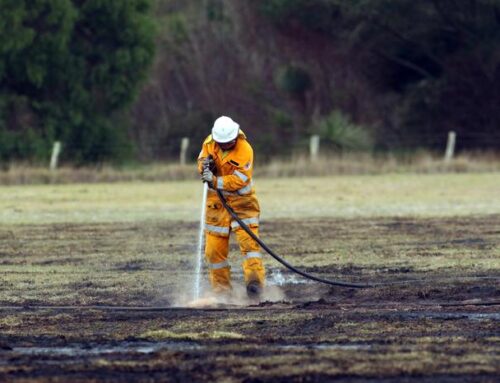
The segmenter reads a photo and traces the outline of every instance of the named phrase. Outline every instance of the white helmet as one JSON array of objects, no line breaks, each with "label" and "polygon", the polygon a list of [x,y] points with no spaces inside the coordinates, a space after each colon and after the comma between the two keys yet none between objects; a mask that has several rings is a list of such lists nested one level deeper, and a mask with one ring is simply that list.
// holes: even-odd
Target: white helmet
[{"label": "white helmet", "polygon": [[231,141],[237,138],[239,131],[239,124],[238,124],[230,118],[225,116],[220,116],[215,122],[212,129],[212,136],[214,140],[218,143],[226,143]]}]

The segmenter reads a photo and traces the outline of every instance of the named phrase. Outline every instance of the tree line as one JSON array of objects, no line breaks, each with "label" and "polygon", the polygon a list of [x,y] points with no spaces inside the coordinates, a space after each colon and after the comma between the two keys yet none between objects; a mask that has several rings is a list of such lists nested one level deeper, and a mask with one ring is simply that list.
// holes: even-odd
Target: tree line
[{"label": "tree line", "polygon": [[[500,0],[314,0],[42,0],[24,1],[0,0],[0,159],[44,159],[53,140],[62,140],[67,160],[78,163],[126,159],[154,160],[177,157],[180,138],[188,136],[196,143],[206,136],[214,119],[222,113],[240,122],[261,155],[285,155],[301,148],[310,134],[319,134],[332,150],[401,150],[442,147],[450,129],[458,132],[458,149],[500,149]],[[196,155],[197,145],[192,145],[192,156]]]},{"label": "tree line", "polygon": [[132,149],[122,111],[132,103],[139,89],[139,84],[147,77],[149,68],[154,56],[154,23],[149,12],[151,4],[148,0],[0,0],[0,160],[45,160],[50,154],[50,148],[55,140],[63,141],[65,158],[76,163],[93,162],[109,159],[118,159],[129,155]]}]

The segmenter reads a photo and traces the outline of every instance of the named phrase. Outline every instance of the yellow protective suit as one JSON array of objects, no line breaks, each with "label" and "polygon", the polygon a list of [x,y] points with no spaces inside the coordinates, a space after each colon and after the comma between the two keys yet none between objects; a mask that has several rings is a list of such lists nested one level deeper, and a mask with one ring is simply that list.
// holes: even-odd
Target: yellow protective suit
[{"label": "yellow protective suit", "polygon": [[[265,274],[260,247],[239,225],[224,208],[217,195],[215,189],[209,188],[207,197],[206,212],[206,241],[205,254],[209,269],[209,280],[214,291],[218,293],[231,290],[231,279],[230,268],[227,260],[229,249],[229,237],[231,230],[235,233],[243,259],[244,280],[247,285],[253,281],[257,281],[263,288],[265,280]],[[239,217],[258,235],[260,209],[252,181],[253,159],[253,150],[248,142],[244,133],[240,130],[235,147],[225,153],[213,139],[210,134],[204,142],[198,160],[198,168],[201,174],[203,160],[211,154],[216,164],[215,178],[212,186],[222,191],[228,203]]]}]

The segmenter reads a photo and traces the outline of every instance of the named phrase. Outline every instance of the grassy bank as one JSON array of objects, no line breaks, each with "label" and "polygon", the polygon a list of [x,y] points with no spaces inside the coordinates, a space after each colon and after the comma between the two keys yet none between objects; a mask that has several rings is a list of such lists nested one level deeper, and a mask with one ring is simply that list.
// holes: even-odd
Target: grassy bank
[{"label": "grassy bank", "polygon": [[[500,173],[447,174],[401,174],[333,176],[327,177],[256,179],[256,189],[261,203],[262,219],[331,217],[344,218],[354,217],[407,216],[425,217],[432,216],[462,216],[500,213],[500,197],[498,186],[500,182]],[[12,186],[0,186],[0,223],[5,224],[39,224],[46,223],[133,222],[149,220],[175,220],[198,221],[202,187],[200,181],[176,181],[170,182],[87,184]]]},{"label": "grassy bank", "polygon": [[[268,162],[261,162],[257,159],[255,174],[258,178],[306,177],[317,176],[348,175],[371,175],[395,173],[435,174],[454,173],[500,172],[500,155],[493,153],[473,153],[463,154],[448,162],[444,162],[442,157],[426,152],[405,155],[397,155],[388,154],[375,156],[368,154],[353,154],[322,156],[315,161],[311,161],[307,156],[297,156],[287,159],[275,159]],[[39,184],[99,183],[120,182],[156,182],[186,180],[193,180],[198,177],[194,163],[184,165],[161,163],[143,165],[139,164],[119,167],[114,167],[107,165],[96,167],[80,167],[62,166],[56,171],[50,171],[47,166],[43,167],[23,164],[16,164],[4,165],[4,170],[0,171],[0,185]]]}]

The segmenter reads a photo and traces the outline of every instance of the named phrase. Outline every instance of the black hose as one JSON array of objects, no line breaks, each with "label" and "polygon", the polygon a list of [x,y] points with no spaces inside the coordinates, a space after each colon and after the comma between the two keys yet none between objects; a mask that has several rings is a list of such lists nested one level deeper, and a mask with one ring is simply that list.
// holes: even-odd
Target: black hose
[{"label": "black hose", "polygon": [[[435,279],[411,279],[396,281],[373,283],[353,283],[341,281],[323,279],[312,275],[298,269],[273,252],[258,236],[254,234],[251,230],[238,216],[228,204],[221,191],[217,189],[217,194],[223,206],[229,213],[240,225],[252,239],[254,239],[270,256],[290,270],[308,279],[321,283],[334,286],[357,288],[369,288],[409,284],[416,283],[443,282],[448,279],[441,278]],[[470,277],[457,277],[449,278],[450,281],[465,280],[491,280],[498,281],[500,278],[497,276],[489,277],[491,276],[472,276]]]},{"label": "black hose", "polygon": [[369,284],[350,283],[341,281],[329,280],[317,277],[300,270],[295,267],[276,254],[256,235],[250,229],[238,216],[228,204],[221,191],[217,189],[217,193],[220,200],[224,207],[229,213],[240,225],[247,233],[254,240],[270,255],[276,260],[290,270],[308,279],[329,285],[356,288],[368,288],[375,287],[375,285]]}]

